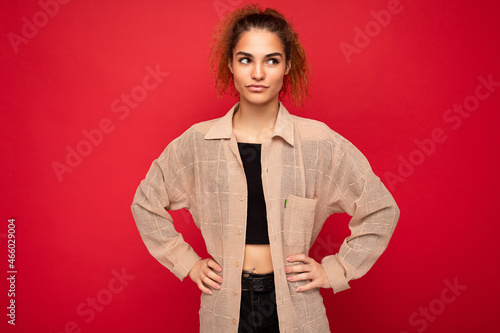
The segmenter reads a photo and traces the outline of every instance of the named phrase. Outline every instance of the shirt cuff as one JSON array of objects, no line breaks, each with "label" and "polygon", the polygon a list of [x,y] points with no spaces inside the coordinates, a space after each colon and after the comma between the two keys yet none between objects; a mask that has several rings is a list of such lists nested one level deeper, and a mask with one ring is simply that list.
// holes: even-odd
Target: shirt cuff
[{"label": "shirt cuff", "polygon": [[348,282],[345,276],[345,270],[338,261],[335,255],[331,255],[323,258],[321,263],[325,269],[331,286],[333,290],[334,294],[343,290],[350,289]]},{"label": "shirt cuff", "polygon": [[191,248],[184,256],[180,261],[175,264],[171,271],[174,275],[178,277],[181,281],[187,276],[196,263],[197,262],[203,258],[199,257],[196,252]]}]

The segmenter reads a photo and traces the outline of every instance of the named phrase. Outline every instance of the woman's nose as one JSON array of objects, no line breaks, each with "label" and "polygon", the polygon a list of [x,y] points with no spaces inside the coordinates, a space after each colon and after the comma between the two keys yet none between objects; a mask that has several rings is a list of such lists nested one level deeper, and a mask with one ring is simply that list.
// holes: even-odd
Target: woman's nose
[{"label": "woman's nose", "polygon": [[262,80],[265,76],[265,74],[264,69],[262,65],[257,63],[253,68],[252,74],[252,78],[256,80]]}]

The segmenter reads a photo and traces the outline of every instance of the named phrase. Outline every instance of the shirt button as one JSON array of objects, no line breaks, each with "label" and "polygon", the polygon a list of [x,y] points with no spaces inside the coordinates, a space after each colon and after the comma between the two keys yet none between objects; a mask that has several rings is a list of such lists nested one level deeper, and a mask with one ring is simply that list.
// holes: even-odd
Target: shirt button
[{"label": "shirt button", "polygon": [[239,262],[235,262],[235,266],[238,267],[239,266]]},{"label": "shirt button", "polygon": [[241,234],[241,230],[238,230],[237,233],[239,236]]},{"label": "shirt button", "polygon": [[236,320],[234,319],[232,320],[233,324],[236,324]]},{"label": "shirt button", "polygon": [[239,200],[240,198],[240,201],[242,201],[244,200],[244,196],[240,196]]},{"label": "shirt button", "polygon": [[233,291],[233,294],[236,295],[239,293],[237,291]]}]

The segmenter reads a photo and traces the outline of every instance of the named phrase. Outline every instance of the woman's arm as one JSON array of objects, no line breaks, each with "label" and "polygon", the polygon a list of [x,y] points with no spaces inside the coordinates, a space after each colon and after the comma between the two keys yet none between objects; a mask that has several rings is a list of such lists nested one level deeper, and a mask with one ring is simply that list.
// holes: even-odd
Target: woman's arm
[{"label": "woman's arm", "polygon": [[328,207],[335,212],[343,211],[352,216],[348,226],[352,234],[343,241],[337,254],[324,257],[321,263],[325,269],[334,293],[350,288],[348,282],[353,279],[357,279],[367,273],[386,248],[393,233],[400,215],[400,211],[393,197],[381,181],[379,177],[374,174],[367,159],[352,143],[343,138],[338,151],[335,166],[332,170],[330,189],[328,196]]},{"label": "woman's arm", "polygon": [[182,281],[201,258],[176,230],[171,215],[166,211],[191,207],[189,186],[191,182],[185,175],[176,152],[177,138],[167,146],[158,159],[154,160],[144,180],[142,180],[135,194],[131,209],[140,234],[150,254]]},{"label": "woman's arm", "polygon": [[302,285],[296,291],[304,291],[316,288],[332,288],[335,293],[350,288],[348,282],[364,275],[370,269],[386,248],[399,218],[399,209],[392,196],[377,176],[373,172],[366,158],[355,146],[340,136],[334,137],[339,144],[332,144],[332,157],[321,172],[327,175],[330,180],[323,188],[323,182],[318,190],[318,195],[326,196],[326,208],[330,213],[337,212],[345,212],[353,217],[348,224],[352,234],[344,240],[337,254],[327,256],[319,263],[312,258],[302,253],[293,254],[286,260],[290,262],[299,261],[304,263],[285,267],[286,273],[297,273],[288,276],[289,281],[312,280],[308,284]]}]

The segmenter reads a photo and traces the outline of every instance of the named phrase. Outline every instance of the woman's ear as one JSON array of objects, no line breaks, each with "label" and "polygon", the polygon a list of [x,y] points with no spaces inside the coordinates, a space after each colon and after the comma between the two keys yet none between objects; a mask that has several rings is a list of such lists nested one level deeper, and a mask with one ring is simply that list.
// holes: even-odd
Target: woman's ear
[{"label": "woman's ear", "polygon": [[234,74],[233,71],[232,62],[231,58],[228,62],[228,66],[232,74]]},{"label": "woman's ear", "polygon": [[287,75],[289,73],[291,66],[291,61],[290,59],[287,63],[287,67],[285,71],[285,75]]}]

